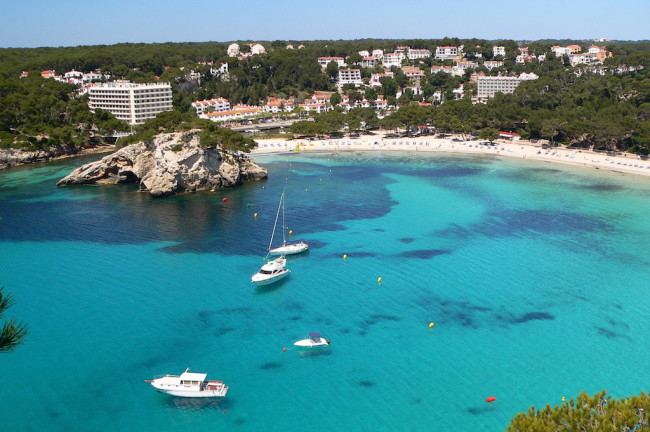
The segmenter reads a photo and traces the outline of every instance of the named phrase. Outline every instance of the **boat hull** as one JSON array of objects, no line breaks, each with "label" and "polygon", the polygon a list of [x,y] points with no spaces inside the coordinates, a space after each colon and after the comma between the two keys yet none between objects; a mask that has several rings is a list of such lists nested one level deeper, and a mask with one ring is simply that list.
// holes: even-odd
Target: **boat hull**
[{"label": "boat hull", "polygon": [[207,398],[224,397],[227,395],[224,392],[204,390],[198,392],[194,391],[166,390],[160,389],[156,389],[158,392],[166,394],[177,397],[194,398]]},{"label": "boat hull", "polygon": [[272,256],[287,255],[292,255],[301,253],[307,251],[309,248],[308,244],[303,242],[299,242],[301,243],[288,244],[272,249],[267,253]]},{"label": "boat hull", "polygon": [[325,348],[330,346],[330,342],[322,337],[316,340],[309,338],[298,341],[294,343],[294,347],[310,349],[315,348]]},{"label": "boat hull", "polygon": [[251,281],[257,286],[262,286],[271,284],[276,282],[284,278],[290,274],[290,269],[283,269],[283,270],[271,276],[266,275],[262,275],[258,273],[252,276]]}]

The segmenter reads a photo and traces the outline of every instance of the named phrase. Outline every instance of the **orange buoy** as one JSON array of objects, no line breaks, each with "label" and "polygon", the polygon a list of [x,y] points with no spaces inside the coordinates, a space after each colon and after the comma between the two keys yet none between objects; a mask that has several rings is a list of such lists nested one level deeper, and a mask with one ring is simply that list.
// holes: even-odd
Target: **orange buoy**
[{"label": "orange buoy", "polygon": [[227,200],[227,199],[225,196],[223,199],[222,197],[222,202],[226,202]]},{"label": "orange buoy", "polygon": [[492,402],[496,401],[496,397],[495,396],[491,396],[487,398],[486,397],[486,402]]}]

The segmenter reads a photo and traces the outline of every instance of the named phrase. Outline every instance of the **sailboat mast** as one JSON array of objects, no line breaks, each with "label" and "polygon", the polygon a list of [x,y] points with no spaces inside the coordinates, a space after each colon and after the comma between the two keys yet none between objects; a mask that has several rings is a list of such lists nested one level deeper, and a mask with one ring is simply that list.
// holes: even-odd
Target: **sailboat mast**
[{"label": "sailboat mast", "polygon": [[271,251],[276,228],[279,216],[280,210],[283,204],[284,196],[284,189],[279,203],[279,205],[276,214],[276,216],[273,229],[272,234],[269,245],[267,250]]},{"label": "sailboat mast", "polygon": [[284,189],[283,191],[281,200],[282,202],[282,226],[283,242],[283,246],[287,245],[286,244],[286,238],[285,236],[286,232],[285,213],[285,200]]}]

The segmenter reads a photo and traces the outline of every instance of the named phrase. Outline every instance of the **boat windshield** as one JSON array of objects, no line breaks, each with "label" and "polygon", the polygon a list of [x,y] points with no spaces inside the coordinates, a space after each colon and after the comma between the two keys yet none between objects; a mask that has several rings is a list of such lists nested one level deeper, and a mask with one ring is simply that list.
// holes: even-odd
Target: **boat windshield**
[{"label": "boat windshield", "polygon": [[279,272],[279,270],[268,270],[260,269],[259,273],[268,275],[273,274]]}]

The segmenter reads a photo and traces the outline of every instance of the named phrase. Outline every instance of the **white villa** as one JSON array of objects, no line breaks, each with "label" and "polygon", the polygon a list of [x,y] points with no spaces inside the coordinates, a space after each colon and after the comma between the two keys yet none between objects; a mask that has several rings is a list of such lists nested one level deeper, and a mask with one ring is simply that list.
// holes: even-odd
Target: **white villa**
[{"label": "white villa", "polygon": [[371,76],[369,84],[372,86],[377,86],[381,87],[382,85],[380,81],[384,77],[388,78],[392,78],[394,77],[394,73],[390,71],[386,71],[388,72],[380,73],[372,73]]},{"label": "white villa", "polygon": [[330,62],[335,62],[339,68],[344,67],[346,66],[345,59],[342,57],[319,57],[317,60],[321,68],[325,69]]},{"label": "white villa", "polygon": [[501,67],[505,64],[504,63],[503,61],[486,61],[485,60],[484,65],[488,70],[492,70],[494,68]]}]

